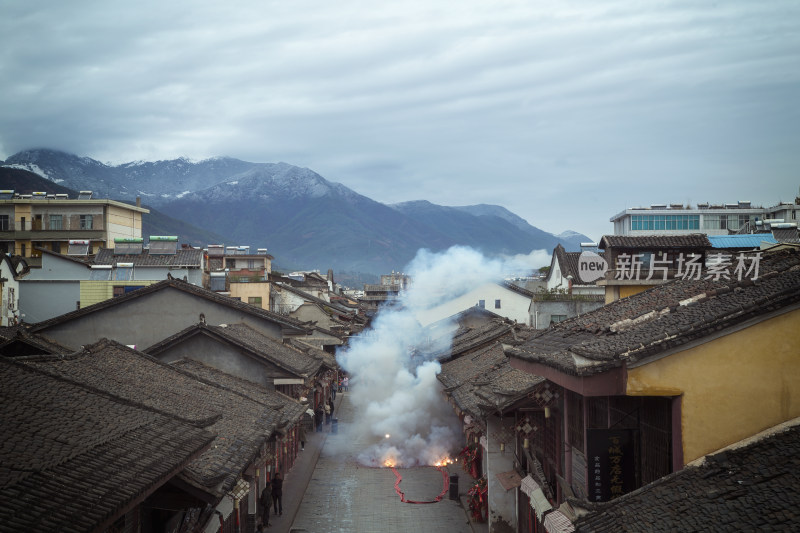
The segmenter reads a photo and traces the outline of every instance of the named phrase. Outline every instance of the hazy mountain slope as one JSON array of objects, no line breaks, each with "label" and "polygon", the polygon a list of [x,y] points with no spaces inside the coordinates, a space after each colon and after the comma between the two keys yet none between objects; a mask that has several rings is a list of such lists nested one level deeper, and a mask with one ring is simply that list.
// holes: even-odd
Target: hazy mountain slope
[{"label": "hazy mountain slope", "polygon": [[488,214],[476,215],[471,214],[464,208],[458,208],[441,206],[425,201],[414,201],[395,204],[391,206],[400,212],[448,235],[461,244],[468,245],[484,252],[494,254],[499,253],[508,254],[527,253],[535,249],[552,250],[559,241],[553,235],[529,226],[530,230],[522,229],[508,219],[492,214],[493,210],[483,210]]},{"label": "hazy mountain slope", "polygon": [[27,170],[0,166],[0,189],[9,190],[13,190],[21,194],[29,194],[33,192],[46,192],[50,194],[68,194],[73,198],[77,196],[77,193],[71,189],[67,188]]},{"label": "hazy mountain slope", "polygon": [[235,239],[236,243],[267,247],[272,255],[287,262],[304,264],[311,268],[328,268],[375,272],[402,268],[420,248],[444,249],[457,241],[386,206],[327,180],[309,170],[279,163],[276,168],[262,168],[252,169],[223,183],[170,202],[166,207],[172,215]]}]

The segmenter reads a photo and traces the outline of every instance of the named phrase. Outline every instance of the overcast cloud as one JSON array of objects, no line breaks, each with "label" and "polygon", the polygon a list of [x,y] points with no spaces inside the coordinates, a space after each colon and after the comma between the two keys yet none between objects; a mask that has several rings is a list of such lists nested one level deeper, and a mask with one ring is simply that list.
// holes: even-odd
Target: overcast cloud
[{"label": "overcast cloud", "polygon": [[548,232],[576,229],[596,239],[612,230],[608,218],[627,207],[653,203],[749,200],[770,205],[796,197],[800,181],[800,2],[793,0],[657,1],[409,1],[389,3],[366,1],[141,1],[137,2],[0,0],[0,160],[25,148],[50,147],[112,163],[185,157],[196,159],[225,155],[255,162],[286,162],[305,167],[385,204],[422,198],[442,205],[500,204]]}]

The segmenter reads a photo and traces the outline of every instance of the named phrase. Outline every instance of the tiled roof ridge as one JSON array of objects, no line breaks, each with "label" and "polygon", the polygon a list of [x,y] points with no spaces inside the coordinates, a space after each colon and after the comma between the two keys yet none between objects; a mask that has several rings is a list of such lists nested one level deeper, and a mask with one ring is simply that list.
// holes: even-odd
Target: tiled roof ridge
[{"label": "tiled roof ridge", "polygon": [[524,296],[533,297],[534,293],[507,280],[503,280],[499,283],[503,287]]},{"label": "tiled roof ridge", "polygon": [[[800,288],[791,293],[780,293],[776,295],[763,295],[751,301],[751,305],[746,307],[739,306],[732,312],[724,314],[707,322],[701,323],[699,327],[681,327],[672,335],[660,331],[648,338],[642,338],[639,346],[614,353],[632,361],[663,350],[667,343],[671,347],[682,345],[715,330],[722,330],[748,319],[762,315],[765,307],[775,309],[787,307],[800,300]],[[654,320],[675,312],[680,312],[682,307],[701,305],[715,298],[740,291],[747,287],[758,285],[776,278],[781,274],[772,270],[757,280],[745,279],[732,284],[698,294],[696,298],[687,299],[676,305],[671,305],[658,310],[652,310],[634,319],[620,321],[628,323],[611,329],[621,323],[613,324],[604,329],[613,333],[624,331],[649,320]],[[593,351],[581,345],[574,345],[569,348],[569,352],[591,358]],[[786,272],[798,271],[797,266]]]},{"label": "tiled roof ridge", "polygon": [[206,324],[202,324],[203,329],[211,333],[224,338],[235,345],[263,358],[283,369],[302,376],[308,377],[307,369],[295,368],[288,366],[286,362],[278,358],[270,356],[269,353],[260,351],[255,347],[242,341],[235,335],[228,333],[238,327],[243,327],[283,348],[298,352],[318,360],[319,358],[306,353],[293,346],[262,334],[244,323],[238,323],[237,324],[210,326]]},{"label": "tiled roof ridge", "polygon": [[711,243],[708,239],[707,235],[703,233],[690,233],[686,234],[644,235],[603,235],[598,246],[603,249],[610,247],[619,248],[652,247],[689,248],[700,247],[711,248]]},{"label": "tiled roof ridge", "polygon": [[56,252],[37,246],[32,248],[45,254],[64,259],[65,259],[81,265],[87,268],[91,268],[91,261],[87,259],[82,259],[78,256],[71,256],[57,252]]},{"label": "tiled roof ridge", "polygon": [[4,346],[16,341],[22,341],[43,348],[64,354],[72,353],[74,350],[40,334],[30,333],[24,325],[20,325],[21,327],[15,331],[12,336],[4,340],[0,338],[0,345]]},{"label": "tiled roof ridge", "polygon": [[67,356],[54,355],[18,357],[14,359],[0,357],[0,361],[19,366],[61,382],[82,388],[96,394],[113,400],[118,403],[158,414],[198,428],[207,428],[215,423],[223,416],[220,412],[204,418],[193,419],[184,417],[138,402],[119,396],[90,384],[72,379],[50,371],[44,368],[25,364],[25,361],[36,362],[46,362],[54,360],[76,360],[91,355],[83,349]]},{"label": "tiled roof ridge", "polygon": [[346,309],[339,306],[342,304],[330,302],[310,294],[296,287],[280,282],[275,282],[281,289],[285,288],[290,292],[292,292],[303,298],[306,298],[313,302],[330,307],[340,312],[348,314],[354,312],[350,309]]},{"label": "tiled roof ridge", "polygon": [[[204,384],[233,394],[244,398],[249,401],[254,401],[262,405],[269,405],[253,399],[235,390],[217,383],[205,379],[183,369],[174,367],[172,364],[164,362],[144,352],[130,348],[113,340],[104,338],[93,344],[86,346],[85,349],[94,349],[95,345],[99,348],[109,347],[128,351],[151,362],[190,378],[199,381]],[[212,370],[222,373],[220,370],[209,367]],[[225,373],[230,376],[233,375]]]},{"label": "tiled roof ridge", "polygon": [[[221,325],[213,326],[201,321],[184,329],[177,333],[147,348],[147,352],[156,352],[160,351],[171,344],[182,339],[188,338],[197,334],[204,334],[223,339],[232,344],[287,371],[303,375],[302,371],[295,368],[288,367],[284,361],[271,357],[264,352],[258,351],[251,345],[240,340],[239,337],[229,332],[232,325]],[[246,324],[238,323],[232,326],[242,326],[259,335],[271,340],[277,344],[285,345],[276,340],[261,334]]]},{"label": "tiled roof ridge", "polygon": [[[784,271],[772,270],[761,273],[757,279],[744,278],[740,280],[731,278],[726,284],[724,280],[717,281],[715,286],[684,300],[666,302],[657,310],[650,309],[633,318],[623,319],[614,324],[597,328],[585,329],[579,325],[577,329],[595,332],[603,330],[612,331],[611,327],[615,324],[630,321],[636,321],[641,317],[656,312],[663,314],[668,310],[672,312],[680,305],[684,305],[695,302],[701,302],[706,298],[722,295],[738,289],[747,288],[773,278],[787,272],[800,270],[800,263]],[[651,292],[659,292],[666,286],[673,283],[690,283],[694,281],[676,278],[663,285],[656,285],[648,288],[634,296]],[[569,329],[571,323],[580,321],[582,314],[574,317],[570,317],[553,327],[559,329]],[[626,299],[619,299],[602,306],[607,309],[628,305]],[[535,333],[534,338],[547,333],[548,328]],[[800,254],[800,250],[784,250],[788,254]],[[708,281],[706,278],[701,281]]]},{"label": "tiled roof ridge", "polygon": [[[276,390],[272,391],[260,384],[235,375],[226,373],[216,368],[199,361],[188,358],[180,358],[169,365],[184,364],[190,367],[197,365],[213,373],[225,374],[231,381],[241,382],[248,385],[256,385],[262,387],[266,392],[271,393],[279,394],[289,400],[296,402],[297,400]],[[254,399],[226,386],[212,382],[201,377],[188,370],[175,366],[174,368],[192,376],[202,382],[207,384],[214,385],[221,389],[246,398],[257,403],[278,411],[282,410],[286,406],[283,404],[273,404],[263,401]]]},{"label": "tiled roof ridge", "polygon": [[189,248],[178,248],[174,254],[150,254],[149,248],[143,248],[141,253],[137,254],[115,254],[114,248],[101,248],[95,256],[93,264],[98,265],[112,265],[119,262],[133,263],[135,268],[191,267],[200,268],[203,251],[201,249]]},{"label": "tiled roof ridge", "polygon": [[133,299],[142,297],[167,287],[171,287],[184,292],[230,307],[258,316],[272,320],[280,324],[300,330],[307,330],[307,325],[295,319],[254,306],[226,296],[222,296],[177,278],[171,278],[149,285],[115,298],[110,298],[86,307],[45,320],[31,325],[31,330],[35,332],[55,324],[61,323],[77,317],[84,316],[96,311],[124,303]]},{"label": "tiled roof ridge", "polygon": [[570,266],[567,260],[566,249],[559,243],[554,250],[554,254],[556,257],[558,262],[562,277],[565,277],[569,274],[571,274],[570,270]]}]

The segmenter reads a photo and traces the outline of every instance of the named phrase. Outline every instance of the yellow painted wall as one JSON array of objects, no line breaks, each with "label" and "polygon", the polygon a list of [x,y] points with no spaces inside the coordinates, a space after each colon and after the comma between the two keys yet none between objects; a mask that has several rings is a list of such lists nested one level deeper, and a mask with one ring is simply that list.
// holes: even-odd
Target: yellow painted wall
[{"label": "yellow painted wall", "polygon": [[[20,203],[14,205],[14,219],[17,226],[17,231],[22,231],[29,230],[29,227],[32,221],[32,206],[29,204]],[[20,221],[23,216],[26,221],[26,227],[20,227]]]},{"label": "yellow painted wall", "polygon": [[620,291],[620,298],[625,298],[644,291],[652,287],[651,285],[641,286],[626,286],[624,285],[619,287]]},{"label": "yellow painted wall", "polygon": [[652,287],[652,285],[641,286],[623,285],[607,285],[605,292],[605,304],[611,303],[619,299],[623,298],[642,292],[647,289]]},{"label": "yellow painted wall", "polygon": [[113,288],[116,286],[147,286],[159,281],[80,281],[80,304],[81,308],[113,298]]},{"label": "yellow painted wall", "polygon": [[138,238],[142,237],[141,233],[142,229],[142,213],[123,207],[113,205],[109,205],[107,209],[107,220],[109,236],[109,240],[108,247],[113,248],[114,243],[113,238],[128,238],[133,237]]},{"label": "yellow painted wall", "polygon": [[627,394],[637,396],[682,396],[681,414],[684,461],[686,463],[766,429],[800,415],[800,309],[768,320],[628,371]]},{"label": "yellow painted wall", "polygon": [[268,310],[269,306],[270,284],[257,282],[253,283],[236,283],[232,282],[230,285],[230,296],[232,297],[239,298],[243,303],[248,303],[248,297],[262,297],[262,303],[261,307]]}]

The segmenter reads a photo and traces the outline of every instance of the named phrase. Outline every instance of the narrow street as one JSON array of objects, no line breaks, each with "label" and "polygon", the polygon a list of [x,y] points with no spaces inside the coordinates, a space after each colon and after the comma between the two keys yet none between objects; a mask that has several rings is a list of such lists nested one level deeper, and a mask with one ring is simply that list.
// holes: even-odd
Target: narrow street
[{"label": "narrow street", "polygon": [[[302,498],[291,527],[283,523],[290,502],[285,503],[285,515],[276,518],[275,526],[267,531],[280,531],[317,533],[348,532],[379,533],[406,532],[416,530],[429,532],[468,533],[473,532],[464,509],[459,501],[450,500],[448,490],[437,503],[403,503],[395,488],[397,477],[391,468],[369,468],[358,464],[354,457],[365,443],[361,442],[347,442],[347,426],[354,416],[354,411],[349,401],[348,392],[337,395],[335,415],[338,419],[338,432],[333,434],[326,426],[326,433],[312,435],[314,445],[320,446],[319,455]],[[449,474],[445,468],[444,473],[433,466],[396,470],[402,479],[398,487],[408,501],[430,502],[436,499],[446,487],[444,477]],[[287,484],[299,485],[303,474],[299,471],[288,475]],[[451,467],[451,473],[467,476],[456,467]],[[314,453],[307,442],[306,453]]]}]

